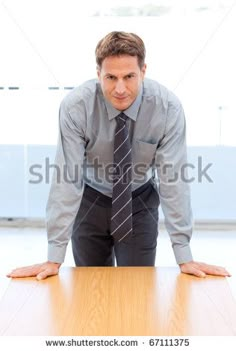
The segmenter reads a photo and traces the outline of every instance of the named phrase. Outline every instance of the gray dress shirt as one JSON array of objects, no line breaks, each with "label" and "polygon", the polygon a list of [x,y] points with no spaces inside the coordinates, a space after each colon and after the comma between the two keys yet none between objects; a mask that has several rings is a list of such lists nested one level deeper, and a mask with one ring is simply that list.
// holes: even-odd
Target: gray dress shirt
[{"label": "gray dress shirt", "polygon": [[[83,194],[84,184],[88,184],[100,192],[108,196],[112,197],[112,182],[111,177],[113,157],[113,143],[116,124],[115,118],[120,112],[113,107],[104,97],[98,80],[94,79],[86,82],[82,85],[72,90],[61,102],[59,117],[60,129],[52,182],[47,205],[46,217],[48,240],[48,261],[63,263],[67,245],[71,237],[74,221],[79,208]],[[123,112],[129,117],[129,131],[132,144],[133,177],[132,190],[136,189],[155,175],[156,185],[165,219],[165,224],[171,240],[177,264],[191,261],[192,257],[189,244],[192,233],[192,214],[190,200],[190,192],[185,173],[187,161],[185,136],[186,132],[184,111],[180,102],[174,94],[154,80],[145,79],[136,99],[130,107]]]}]

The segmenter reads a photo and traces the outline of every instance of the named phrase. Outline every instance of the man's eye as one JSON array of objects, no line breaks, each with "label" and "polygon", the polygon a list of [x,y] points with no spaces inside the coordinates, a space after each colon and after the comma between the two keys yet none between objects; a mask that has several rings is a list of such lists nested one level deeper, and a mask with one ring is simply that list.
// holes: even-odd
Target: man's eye
[{"label": "man's eye", "polygon": [[134,77],[134,75],[129,75],[128,74],[127,79],[130,79]]},{"label": "man's eye", "polygon": [[107,76],[107,79],[112,80],[116,79],[115,78],[114,76]]}]

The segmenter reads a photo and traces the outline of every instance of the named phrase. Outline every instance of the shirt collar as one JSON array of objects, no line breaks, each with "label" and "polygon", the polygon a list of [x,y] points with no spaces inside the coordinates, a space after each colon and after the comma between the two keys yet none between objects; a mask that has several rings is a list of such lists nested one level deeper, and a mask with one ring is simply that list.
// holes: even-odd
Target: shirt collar
[{"label": "shirt collar", "polygon": [[[136,98],[129,108],[123,111],[128,117],[135,121],[136,121],[139,109],[141,104],[143,92],[143,83]],[[104,99],[108,115],[108,119],[111,120],[119,115],[121,112],[122,111],[118,110],[111,105],[110,102],[105,99]]]}]

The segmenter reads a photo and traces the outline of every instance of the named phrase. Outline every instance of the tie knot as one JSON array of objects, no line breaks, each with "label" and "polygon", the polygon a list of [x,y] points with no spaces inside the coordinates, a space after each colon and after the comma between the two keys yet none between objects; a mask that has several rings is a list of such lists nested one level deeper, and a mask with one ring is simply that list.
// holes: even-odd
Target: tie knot
[{"label": "tie knot", "polygon": [[125,124],[127,119],[127,117],[123,112],[119,114],[116,118],[118,123]]}]

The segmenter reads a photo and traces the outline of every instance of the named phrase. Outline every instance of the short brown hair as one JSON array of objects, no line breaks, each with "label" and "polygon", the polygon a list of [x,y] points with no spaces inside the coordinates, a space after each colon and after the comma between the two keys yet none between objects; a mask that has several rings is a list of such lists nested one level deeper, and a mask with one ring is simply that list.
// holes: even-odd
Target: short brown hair
[{"label": "short brown hair", "polygon": [[117,56],[124,55],[137,56],[139,67],[142,68],[145,62],[145,54],[146,52],[144,43],[142,39],[137,35],[133,33],[129,33],[121,31],[113,31],[100,40],[97,45],[95,52],[96,56],[96,62],[98,67],[101,68],[102,63],[105,58],[111,56]]}]

